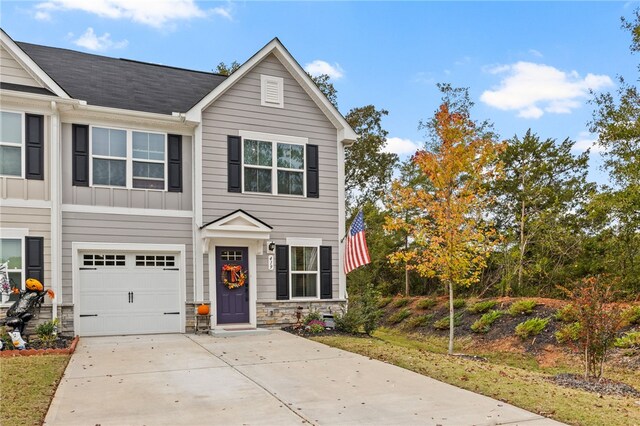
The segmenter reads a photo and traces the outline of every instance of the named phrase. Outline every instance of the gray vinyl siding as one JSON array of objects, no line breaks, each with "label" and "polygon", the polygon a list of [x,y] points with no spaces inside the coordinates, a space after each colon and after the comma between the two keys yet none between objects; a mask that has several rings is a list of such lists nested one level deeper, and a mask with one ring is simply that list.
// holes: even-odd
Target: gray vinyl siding
[{"label": "gray vinyl siding", "polygon": [[35,87],[42,87],[13,57],[10,53],[3,48],[0,48],[0,80],[3,82]]},{"label": "gray vinyl siding", "polygon": [[[27,228],[29,231],[28,236],[44,237],[44,262],[45,266],[44,273],[44,283],[45,287],[50,288],[51,276],[51,220],[50,209],[42,208],[3,207],[3,205],[0,209],[0,237],[2,237],[2,228]],[[50,299],[46,298],[46,303],[50,303]],[[30,278],[23,275],[23,279]]]},{"label": "gray vinyl siding", "polygon": [[72,185],[72,123],[62,123],[62,204],[90,205],[95,206],[156,209],[192,211],[192,137],[183,135],[182,145],[183,192],[174,192],[139,189],[130,189],[114,187],[81,187]]},{"label": "gray vinyl siding", "polygon": [[[266,58],[203,112],[203,154],[203,219],[205,224],[237,209],[242,209],[273,227],[270,238],[278,244],[284,244],[287,237],[308,238],[322,238],[322,244],[332,246],[333,264],[333,297],[338,297],[338,214],[338,171],[337,130],[302,88],[275,57],[271,55]],[[320,198],[305,198],[270,195],[228,193],[227,188],[227,135],[238,135],[240,131],[250,131],[309,138],[307,143],[319,145],[319,168]],[[284,108],[277,108],[261,106],[260,87],[260,74],[284,78]],[[258,301],[275,300],[275,271],[268,271],[266,247],[264,254],[257,257]]]},{"label": "gray vinyl siding", "polygon": [[192,240],[192,218],[180,218],[149,216],[129,216],[121,215],[67,212],[63,212],[62,221],[62,303],[72,303],[72,242],[151,244],[185,244],[186,262],[186,302],[193,301],[193,263]]},{"label": "gray vinyl siding", "polygon": [[[27,200],[50,201],[50,187],[49,183],[50,175],[50,117],[45,115],[44,120],[44,180],[27,179],[11,176],[0,176],[0,199],[14,199]],[[0,109],[18,112],[29,113],[29,111],[25,111],[7,104],[3,104]],[[25,174],[25,147],[23,144],[22,151],[22,166],[23,174]],[[25,131],[23,119],[23,132]]]}]

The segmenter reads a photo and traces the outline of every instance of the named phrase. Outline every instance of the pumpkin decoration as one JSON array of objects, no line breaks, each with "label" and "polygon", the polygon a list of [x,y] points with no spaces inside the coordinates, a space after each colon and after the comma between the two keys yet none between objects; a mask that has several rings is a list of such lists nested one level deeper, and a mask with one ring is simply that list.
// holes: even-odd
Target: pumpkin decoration
[{"label": "pumpkin decoration", "polygon": [[208,315],[210,311],[210,310],[209,306],[203,303],[204,304],[199,305],[197,309],[197,314],[200,315]]},{"label": "pumpkin decoration", "polygon": [[244,286],[247,276],[245,271],[243,271],[241,265],[236,265],[224,264],[222,267],[222,273],[221,279],[223,283],[228,289],[232,289],[237,288]]},{"label": "pumpkin decoration", "polygon": [[26,284],[26,288],[31,291],[39,291],[37,292],[43,291],[44,287],[42,283],[38,280],[34,278],[28,278],[25,283]]}]

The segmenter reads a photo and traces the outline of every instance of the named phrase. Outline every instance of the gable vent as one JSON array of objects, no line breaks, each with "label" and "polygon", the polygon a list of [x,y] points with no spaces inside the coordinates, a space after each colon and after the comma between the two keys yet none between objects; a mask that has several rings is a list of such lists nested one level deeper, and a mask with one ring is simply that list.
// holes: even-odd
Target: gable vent
[{"label": "gable vent", "polygon": [[265,75],[261,75],[261,105],[266,106],[282,108],[284,107],[283,96],[283,78]]}]

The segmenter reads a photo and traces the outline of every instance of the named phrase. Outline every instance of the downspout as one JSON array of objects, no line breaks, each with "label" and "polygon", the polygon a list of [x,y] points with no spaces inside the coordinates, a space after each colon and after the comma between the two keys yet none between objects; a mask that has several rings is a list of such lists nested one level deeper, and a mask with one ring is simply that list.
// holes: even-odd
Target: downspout
[{"label": "downspout", "polygon": [[52,320],[56,320],[58,317],[59,298],[62,297],[61,287],[61,180],[60,176],[61,166],[60,121],[60,115],[56,101],[51,101],[51,107],[52,113],[50,117],[50,150],[49,163],[50,161],[51,213],[50,217],[51,223],[51,250],[50,259],[52,282],[52,286],[55,296],[52,301]]}]

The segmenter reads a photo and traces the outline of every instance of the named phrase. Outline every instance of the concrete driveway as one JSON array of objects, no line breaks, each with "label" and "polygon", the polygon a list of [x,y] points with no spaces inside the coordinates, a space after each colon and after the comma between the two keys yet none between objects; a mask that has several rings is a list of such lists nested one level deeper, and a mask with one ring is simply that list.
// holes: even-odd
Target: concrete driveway
[{"label": "concrete driveway", "polygon": [[250,424],[281,425],[308,423],[315,424],[370,424],[487,425],[502,424],[535,426],[560,424],[543,417],[487,397],[481,396],[391,365],[293,336],[280,330],[264,334],[223,337],[184,335],[167,335],[83,338],[71,360],[45,420],[46,425],[219,425]]}]

